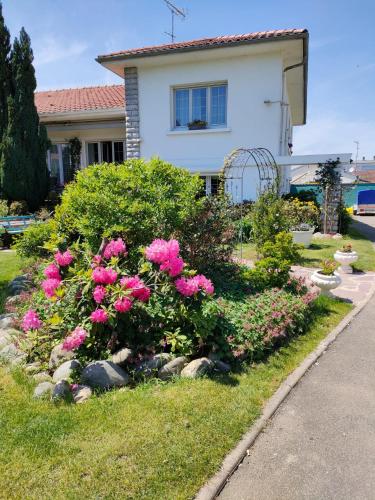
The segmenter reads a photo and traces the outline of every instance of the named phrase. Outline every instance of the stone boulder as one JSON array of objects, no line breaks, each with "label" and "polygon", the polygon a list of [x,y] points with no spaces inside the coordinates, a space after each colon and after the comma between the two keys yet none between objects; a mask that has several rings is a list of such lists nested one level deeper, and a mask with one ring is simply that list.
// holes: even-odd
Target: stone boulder
[{"label": "stone boulder", "polygon": [[54,387],[52,392],[51,399],[55,401],[67,399],[71,394],[70,384],[65,380],[60,380]]},{"label": "stone boulder", "polygon": [[12,343],[5,346],[5,347],[0,350],[0,358],[14,366],[22,364],[26,359],[27,355],[16,346],[16,345]]},{"label": "stone boulder", "polygon": [[80,380],[82,385],[87,385],[93,388],[108,389],[115,387],[121,387],[127,385],[129,381],[129,376],[123,369],[111,361],[102,360],[96,361],[90,363],[83,369]]},{"label": "stone boulder", "polygon": [[87,401],[92,395],[92,390],[89,386],[81,385],[77,385],[72,391],[73,399],[75,403],[80,404],[81,404]]},{"label": "stone boulder", "polygon": [[58,382],[62,380],[66,380],[73,375],[74,371],[76,371],[81,370],[82,366],[80,362],[77,360],[74,359],[66,361],[60,365],[54,373],[52,378],[53,382],[57,383]]},{"label": "stone boulder", "polygon": [[13,337],[9,332],[9,331],[5,329],[1,329],[3,330],[0,330],[0,350],[2,349],[13,342]]},{"label": "stone boulder", "polygon": [[14,320],[16,318],[16,314],[12,313],[7,313],[9,314],[4,314],[0,315],[0,330],[9,328],[13,326]]},{"label": "stone boulder", "polygon": [[33,397],[37,399],[45,397],[51,395],[55,385],[49,382],[45,381],[46,382],[42,382],[37,385],[34,391]]},{"label": "stone boulder", "polygon": [[215,365],[215,369],[216,369],[222,372],[227,373],[231,371],[231,366],[228,364],[220,360],[216,360],[214,363]]},{"label": "stone boulder", "polygon": [[36,374],[36,373],[40,372],[41,368],[41,363],[37,361],[36,362],[30,363],[25,366],[25,372],[30,375]]},{"label": "stone boulder", "polygon": [[74,358],[74,352],[65,350],[63,348],[61,343],[53,348],[50,355],[49,366],[50,369],[55,369],[59,366],[64,362],[70,360]]},{"label": "stone boulder", "polygon": [[127,348],[123,348],[118,351],[112,355],[112,362],[116,364],[116,365],[123,366],[127,364],[133,356],[133,352],[129,349]]},{"label": "stone boulder", "polygon": [[188,364],[188,360],[185,356],[181,356],[171,360],[159,369],[158,373],[158,377],[162,380],[167,380],[174,376],[178,376],[186,365]]},{"label": "stone boulder", "polygon": [[181,372],[181,377],[188,378],[196,378],[205,374],[214,367],[214,362],[207,358],[203,357],[203,358],[196,359],[192,361],[186,366],[185,366]]},{"label": "stone boulder", "polygon": [[149,377],[156,373],[156,371],[165,365],[173,359],[172,355],[168,353],[161,353],[156,355],[151,358],[144,361],[139,365],[137,367],[137,372],[147,377]]}]

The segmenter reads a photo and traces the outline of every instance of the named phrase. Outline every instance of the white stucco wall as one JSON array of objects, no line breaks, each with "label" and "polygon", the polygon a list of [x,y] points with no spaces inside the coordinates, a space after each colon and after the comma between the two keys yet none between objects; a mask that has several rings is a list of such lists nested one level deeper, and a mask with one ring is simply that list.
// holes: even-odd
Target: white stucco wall
[{"label": "white stucco wall", "polygon": [[[237,147],[267,147],[276,157],[280,152],[280,144],[281,108],[280,103],[264,104],[265,100],[280,101],[282,97],[282,56],[276,53],[213,60],[209,61],[148,67],[140,67],[138,71],[141,156],[147,159],[156,155],[167,161],[195,172],[207,173],[221,170],[224,157]],[[228,83],[227,130],[182,131],[177,133],[172,131],[173,87],[179,85],[191,85],[203,83],[224,82]],[[244,188],[244,199],[254,199],[256,195],[257,173],[255,169],[245,177]]]}]

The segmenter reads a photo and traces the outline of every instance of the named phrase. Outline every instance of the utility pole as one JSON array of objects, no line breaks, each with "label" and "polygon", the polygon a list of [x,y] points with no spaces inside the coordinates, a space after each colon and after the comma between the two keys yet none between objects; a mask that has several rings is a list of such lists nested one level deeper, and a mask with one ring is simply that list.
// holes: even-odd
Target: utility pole
[{"label": "utility pole", "polygon": [[168,0],[164,0],[165,3],[171,13],[171,31],[169,32],[163,32],[171,38],[171,42],[174,43],[176,37],[175,35],[174,24],[174,20],[175,16],[179,17],[182,21],[186,19],[187,14],[187,10],[183,9],[176,7],[173,3]]},{"label": "utility pole", "polygon": [[355,167],[356,172],[357,170],[358,155],[359,153],[359,141],[354,141],[354,142],[356,145],[356,152]]}]

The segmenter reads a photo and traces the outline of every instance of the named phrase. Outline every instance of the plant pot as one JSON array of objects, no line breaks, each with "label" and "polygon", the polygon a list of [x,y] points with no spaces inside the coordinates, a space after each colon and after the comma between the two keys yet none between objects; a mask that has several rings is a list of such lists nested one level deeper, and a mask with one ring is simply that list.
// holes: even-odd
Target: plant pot
[{"label": "plant pot", "polygon": [[308,248],[311,244],[312,239],[314,231],[314,227],[309,230],[301,231],[291,231],[293,236],[293,242],[296,243],[301,244],[306,248]]},{"label": "plant pot", "polygon": [[337,288],[341,283],[341,278],[339,274],[335,271],[333,275],[324,275],[318,270],[313,273],[311,277],[311,281],[320,288],[323,295],[331,296],[333,295],[329,292],[333,289]]},{"label": "plant pot", "polygon": [[334,255],[334,259],[339,263],[341,264],[341,266],[338,270],[346,274],[350,274],[353,273],[353,268],[350,266],[358,260],[358,256],[357,252],[353,251],[349,252],[344,252],[337,250]]}]

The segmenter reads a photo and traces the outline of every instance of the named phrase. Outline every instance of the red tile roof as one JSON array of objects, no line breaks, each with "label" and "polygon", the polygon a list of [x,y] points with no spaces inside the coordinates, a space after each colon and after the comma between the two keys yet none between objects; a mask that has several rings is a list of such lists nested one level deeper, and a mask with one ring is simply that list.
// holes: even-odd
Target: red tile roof
[{"label": "red tile roof", "polygon": [[38,113],[48,113],[75,112],[93,110],[101,110],[119,108],[124,108],[124,85],[101,86],[45,91],[35,92],[35,102]]},{"label": "red tile roof", "polygon": [[245,34],[220,36],[211,38],[207,38],[169,44],[151,46],[126,50],[98,56],[97,59],[99,62],[107,58],[118,57],[132,57],[162,54],[177,51],[185,51],[220,47],[260,41],[305,37],[308,33],[307,29],[286,29],[282,30],[277,30],[257,32]]}]

